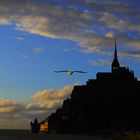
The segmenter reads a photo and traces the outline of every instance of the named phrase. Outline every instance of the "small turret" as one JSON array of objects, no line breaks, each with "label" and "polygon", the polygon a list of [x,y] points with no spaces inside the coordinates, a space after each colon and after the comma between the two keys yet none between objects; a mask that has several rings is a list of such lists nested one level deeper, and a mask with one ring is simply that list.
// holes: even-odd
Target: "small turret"
[{"label": "small turret", "polygon": [[38,122],[37,118],[36,117],[33,124],[32,120],[30,124],[31,129],[31,133],[39,133],[40,127],[40,126]]}]

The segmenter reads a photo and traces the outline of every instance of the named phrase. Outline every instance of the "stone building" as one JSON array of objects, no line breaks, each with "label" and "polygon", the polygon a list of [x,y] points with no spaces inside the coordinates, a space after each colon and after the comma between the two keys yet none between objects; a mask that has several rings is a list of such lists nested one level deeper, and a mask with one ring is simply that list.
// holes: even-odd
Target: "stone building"
[{"label": "stone building", "polygon": [[33,123],[32,120],[30,124],[30,129],[31,133],[37,133],[35,134],[42,133],[47,133],[48,131],[48,120],[47,119],[42,121],[38,123],[38,121],[36,117]]},{"label": "stone building", "polygon": [[117,54],[116,41],[115,44],[114,58],[111,67],[111,72],[98,72],[95,79],[89,79],[86,83],[86,85],[78,86],[74,86],[70,99],[66,99],[63,103],[62,108],[57,109],[55,113],[51,114],[48,118],[48,126],[49,132],[64,133],[86,133],[84,134],[93,133],[106,133],[119,131],[124,130],[140,130],[140,83],[134,75],[134,72],[125,67],[121,67],[119,63]]}]

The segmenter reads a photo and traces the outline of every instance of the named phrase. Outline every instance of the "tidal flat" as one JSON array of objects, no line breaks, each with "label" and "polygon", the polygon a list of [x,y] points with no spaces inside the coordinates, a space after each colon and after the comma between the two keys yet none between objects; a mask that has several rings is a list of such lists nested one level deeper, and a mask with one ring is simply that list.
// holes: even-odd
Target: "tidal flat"
[{"label": "tidal flat", "polygon": [[103,136],[99,135],[74,135],[58,134],[30,134],[30,131],[28,130],[0,130],[0,140],[109,140],[111,139],[106,136],[102,135]]}]

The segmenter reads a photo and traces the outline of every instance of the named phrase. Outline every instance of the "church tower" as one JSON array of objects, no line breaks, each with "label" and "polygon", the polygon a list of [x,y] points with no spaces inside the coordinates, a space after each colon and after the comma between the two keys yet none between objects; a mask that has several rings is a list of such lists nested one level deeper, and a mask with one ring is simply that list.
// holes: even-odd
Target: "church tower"
[{"label": "church tower", "polygon": [[114,57],[112,64],[112,72],[115,72],[119,69],[120,65],[118,61],[117,54],[116,42],[116,38],[115,40],[115,44]]}]

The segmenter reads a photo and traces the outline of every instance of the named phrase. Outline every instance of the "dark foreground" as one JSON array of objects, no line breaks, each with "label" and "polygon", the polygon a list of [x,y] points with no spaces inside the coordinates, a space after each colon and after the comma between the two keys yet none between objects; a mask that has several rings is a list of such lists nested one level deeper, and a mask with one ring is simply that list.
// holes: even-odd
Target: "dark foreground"
[{"label": "dark foreground", "polygon": [[111,139],[106,136],[94,135],[88,135],[90,136],[86,135],[64,135],[60,134],[62,135],[54,134],[30,134],[29,130],[0,130],[0,140],[109,140]]}]

